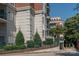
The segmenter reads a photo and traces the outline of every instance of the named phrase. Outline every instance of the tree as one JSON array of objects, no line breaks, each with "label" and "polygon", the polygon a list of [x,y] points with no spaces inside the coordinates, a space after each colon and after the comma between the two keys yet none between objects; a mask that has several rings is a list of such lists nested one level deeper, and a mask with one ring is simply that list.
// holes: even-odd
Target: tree
[{"label": "tree", "polygon": [[52,37],[55,45],[58,45],[59,43],[60,38],[60,34],[63,34],[64,35],[65,28],[63,27],[57,27],[50,29],[50,31],[49,31],[51,35],[52,33]]},{"label": "tree", "polygon": [[16,36],[16,41],[15,39],[16,45],[21,46],[19,45],[24,45],[24,37],[21,31],[19,31]]},{"label": "tree", "polygon": [[49,31],[52,36],[59,36],[59,34],[63,34],[65,30],[65,28],[63,27],[58,27],[60,28],[56,27],[51,29],[49,30],[51,31]]},{"label": "tree", "polygon": [[70,45],[70,42],[73,43],[79,39],[79,16],[78,12],[75,16],[68,18],[65,22],[65,27],[66,29],[65,34],[65,38],[67,42],[69,42]]},{"label": "tree", "polygon": [[34,47],[37,47],[35,48],[40,47],[41,47],[42,43],[42,41],[37,31],[34,36]]}]

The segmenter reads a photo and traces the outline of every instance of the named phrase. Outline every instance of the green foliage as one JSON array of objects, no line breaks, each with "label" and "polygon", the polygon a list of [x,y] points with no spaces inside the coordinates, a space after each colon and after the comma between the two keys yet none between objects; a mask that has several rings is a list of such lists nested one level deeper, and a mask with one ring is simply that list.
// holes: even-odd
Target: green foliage
[{"label": "green foliage", "polygon": [[74,34],[74,37],[79,40],[79,33],[78,32]]},{"label": "green foliage", "polygon": [[25,45],[19,45],[21,46],[13,45],[6,45],[5,47],[4,45],[4,50],[14,50],[21,49],[25,49],[26,48]]},{"label": "green foliage", "polygon": [[42,41],[37,31],[34,36],[34,47],[36,48],[41,47],[42,43]]},{"label": "green foliage", "polygon": [[49,33],[53,35],[51,36],[59,34],[63,34],[65,30],[65,28],[64,27],[58,28],[57,27],[55,28],[50,29]]},{"label": "green foliage", "polygon": [[53,35],[52,36],[57,33],[55,32],[57,31],[56,28],[51,28],[53,29],[50,29],[49,33]]},{"label": "green foliage", "polygon": [[16,45],[8,45],[4,46],[4,49],[7,50],[13,50],[22,49],[26,48],[24,44],[24,39],[23,35],[21,31],[19,31],[16,36],[16,40],[15,41]]},{"label": "green foliage", "polygon": [[69,39],[74,38],[76,37],[73,35],[79,32],[79,14],[77,14],[77,15],[70,18],[66,20],[65,24],[66,30],[65,34]]},{"label": "green foliage", "polygon": [[8,45],[4,46],[4,49],[7,50],[13,50],[17,48],[17,46],[13,45]]},{"label": "green foliage", "polygon": [[[41,47],[42,43],[42,41],[38,33],[39,32],[36,32],[34,38],[34,40],[31,40],[27,41],[27,47],[30,48],[35,48],[33,47],[37,48]],[[43,42],[44,45],[52,45],[53,43],[53,39],[49,38],[44,41]]]},{"label": "green foliage", "polygon": [[16,42],[15,40],[16,44],[17,45],[24,45],[24,37],[21,31],[19,31],[16,36]]},{"label": "green foliage", "polygon": [[34,48],[34,41],[33,40],[29,40],[28,42],[27,40],[27,48]]},{"label": "green foliage", "polygon": [[53,43],[53,39],[49,38],[44,41],[43,42],[44,45],[52,45]]},{"label": "green foliage", "polygon": [[79,39],[78,35],[79,36],[78,32],[79,34],[79,14],[74,15],[76,16],[70,17],[70,18],[66,20],[65,25],[66,30],[65,33],[65,38],[69,40],[74,39]]},{"label": "green foliage", "polygon": [[0,49],[3,49],[6,44],[2,44],[4,45],[0,45]]},{"label": "green foliage", "polygon": [[19,45],[21,46],[17,46],[17,49],[25,49],[27,47],[24,45]]}]

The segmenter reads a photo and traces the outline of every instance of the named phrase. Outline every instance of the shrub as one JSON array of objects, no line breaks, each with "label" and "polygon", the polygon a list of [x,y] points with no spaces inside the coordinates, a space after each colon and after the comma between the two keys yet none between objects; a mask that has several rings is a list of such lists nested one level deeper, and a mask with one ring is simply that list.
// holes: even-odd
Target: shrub
[{"label": "shrub", "polygon": [[44,41],[43,42],[44,45],[52,45],[53,43],[53,39],[49,38]]},{"label": "shrub", "polygon": [[21,46],[13,45],[6,45],[4,48],[4,50],[14,50],[21,49],[25,49],[26,48],[25,45],[19,45]]},{"label": "shrub", "polygon": [[34,37],[34,47],[37,48],[41,47],[42,43],[42,41],[37,31]]},{"label": "shrub", "polygon": [[17,46],[13,45],[6,45],[5,47],[4,45],[4,50],[12,50],[17,49]]},{"label": "shrub", "polygon": [[20,46],[18,45],[24,45],[24,37],[21,31],[19,31],[16,36],[16,41],[15,39],[16,45]]},{"label": "shrub", "polygon": [[27,40],[27,48],[34,48],[34,41],[33,40],[29,40],[28,42]]},{"label": "shrub", "polygon": [[21,46],[17,46],[17,49],[25,49],[27,47],[24,45],[19,45]]},{"label": "shrub", "polygon": [[5,45],[5,44],[2,45],[1,43],[0,48],[1,49],[3,49]]}]

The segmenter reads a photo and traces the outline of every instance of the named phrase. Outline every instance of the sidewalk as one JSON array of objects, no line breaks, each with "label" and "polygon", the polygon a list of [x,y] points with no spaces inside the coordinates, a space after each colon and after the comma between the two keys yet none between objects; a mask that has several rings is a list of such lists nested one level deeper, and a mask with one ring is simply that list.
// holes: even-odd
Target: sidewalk
[{"label": "sidewalk", "polygon": [[39,53],[44,52],[49,52],[56,51],[60,51],[59,47],[55,47],[53,48],[45,49],[33,51],[30,51],[34,53],[37,52]]},{"label": "sidewalk", "polygon": [[15,53],[2,54],[2,56],[18,56],[16,55],[21,56],[59,56],[68,55],[66,56],[71,55],[79,55],[79,51],[78,53],[74,48],[67,48],[63,50],[60,50],[59,47],[56,47],[52,48],[44,49],[40,50],[30,51],[27,52],[27,51]]},{"label": "sidewalk", "polygon": [[[59,48],[60,47],[56,47],[52,48],[44,49],[40,50],[30,51],[27,52],[27,51],[15,53],[11,53],[5,54],[0,54],[3,56],[18,56],[16,55],[21,56],[34,56],[32,55],[38,56],[36,55],[40,56],[53,55],[55,55],[54,51],[55,52],[60,51]],[[51,53],[52,53],[52,54],[51,55]]]},{"label": "sidewalk", "polygon": [[61,52],[59,51],[66,52],[76,52],[76,49],[74,48],[65,48],[62,50],[59,49],[59,47],[55,47],[53,48],[45,49],[33,51],[31,52],[39,52],[37,53],[42,52],[54,52],[52,51],[56,52],[55,51]]},{"label": "sidewalk", "polygon": [[[56,56],[79,56],[79,52],[75,50],[77,49],[73,48],[65,48],[62,50],[59,49],[59,47],[57,47],[53,48],[45,49],[33,51],[31,53],[39,55],[42,55],[40,54],[51,56],[51,55]],[[30,55],[30,54],[29,53],[29,55]]]}]

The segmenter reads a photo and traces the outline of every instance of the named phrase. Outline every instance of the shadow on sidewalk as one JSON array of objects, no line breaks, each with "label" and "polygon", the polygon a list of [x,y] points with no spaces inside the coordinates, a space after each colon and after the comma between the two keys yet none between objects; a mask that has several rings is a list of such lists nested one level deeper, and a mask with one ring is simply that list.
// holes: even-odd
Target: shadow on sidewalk
[{"label": "shadow on sidewalk", "polygon": [[63,56],[79,56],[79,52],[65,52],[61,53],[56,53],[56,55]]}]

